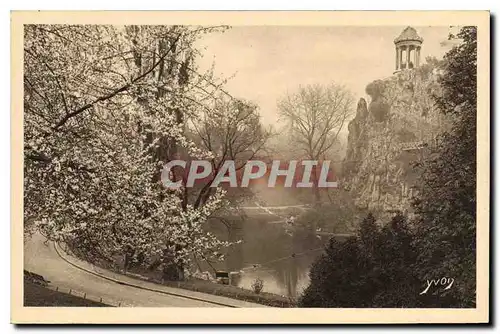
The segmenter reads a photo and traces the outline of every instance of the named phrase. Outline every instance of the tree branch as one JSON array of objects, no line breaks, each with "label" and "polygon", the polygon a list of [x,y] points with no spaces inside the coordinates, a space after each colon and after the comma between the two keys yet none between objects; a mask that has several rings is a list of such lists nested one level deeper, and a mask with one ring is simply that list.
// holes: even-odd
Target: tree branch
[{"label": "tree branch", "polygon": [[164,55],[159,58],[157,62],[152,65],[150,69],[145,72],[134,79],[129,83],[119,88],[108,94],[98,98],[92,102],[85,105],[76,110],[65,115],[52,129],[57,130],[63,126],[70,119],[80,114],[94,106],[96,104],[107,100],[112,98],[118,94],[126,91],[132,87],[132,85],[141,80],[151,73],[167,56],[180,38],[182,34],[179,34],[175,40],[170,46],[170,48],[166,51]]}]

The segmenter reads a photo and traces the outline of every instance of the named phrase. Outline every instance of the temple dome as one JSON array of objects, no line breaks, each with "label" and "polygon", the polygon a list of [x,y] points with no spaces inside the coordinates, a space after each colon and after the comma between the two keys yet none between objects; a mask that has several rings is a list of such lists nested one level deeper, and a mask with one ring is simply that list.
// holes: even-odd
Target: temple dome
[{"label": "temple dome", "polygon": [[421,47],[423,43],[423,38],[418,35],[416,29],[408,25],[394,41],[396,54],[396,68],[394,73],[407,69],[412,69],[418,67],[420,63],[420,59]]},{"label": "temple dome", "polygon": [[394,41],[395,44],[406,41],[416,41],[421,43],[423,42],[423,38],[418,35],[416,30],[412,27],[408,26],[402,32]]}]

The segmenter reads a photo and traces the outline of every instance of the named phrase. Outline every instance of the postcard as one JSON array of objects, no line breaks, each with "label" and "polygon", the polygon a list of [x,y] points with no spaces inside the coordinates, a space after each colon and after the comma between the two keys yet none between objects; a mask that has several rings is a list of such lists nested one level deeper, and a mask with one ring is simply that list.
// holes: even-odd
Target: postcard
[{"label": "postcard", "polygon": [[303,324],[489,323],[490,19],[488,11],[271,12],[261,11],[195,12],[15,11],[11,13],[12,149],[12,280],[12,323]]}]

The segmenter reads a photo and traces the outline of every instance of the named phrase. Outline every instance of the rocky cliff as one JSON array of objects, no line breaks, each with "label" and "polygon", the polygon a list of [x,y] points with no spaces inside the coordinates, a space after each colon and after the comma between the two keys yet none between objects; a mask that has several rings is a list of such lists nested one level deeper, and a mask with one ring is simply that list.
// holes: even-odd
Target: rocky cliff
[{"label": "rocky cliff", "polygon": [[388,214],[396,210],[407,212],[410,208],[410,200],[419,191],[419,175],[413,165],[421,159],[427,159],[432,152],[437,136],[446,126],[446,118],[437,110],[432,94],[439,94],[436,69],[427,64],[419,68],[400,72],[384,80],[377,80],[366,86],[366,92],[370,97],[369,106],[364,98],[359,99],[355,118],[348,125],[349,132],[346,156],[343,165],[343,185],[353,197],[357,207],[371,210],[380,214],[384,213]]}]

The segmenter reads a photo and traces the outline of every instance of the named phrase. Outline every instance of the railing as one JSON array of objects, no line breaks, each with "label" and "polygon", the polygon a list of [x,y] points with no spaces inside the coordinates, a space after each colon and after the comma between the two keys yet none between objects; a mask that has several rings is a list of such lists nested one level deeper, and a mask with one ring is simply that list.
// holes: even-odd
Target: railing
[{"label": "railing", "polygon": [[103,299],[102,297],[89,294],[85,292],[77,290],[70,288],[61,287],[57,286],[46,286],[44,287],[57,292],[66,293],[70,295],[82,298],[85,300],[88,300],[101,303],[111,307],[117,307],[128,306],[124,304],[125,303],[109,300],[111,299]]},{"label": "railing", "polygon": [[404,151],[419,150],[425,147],[426,146],[424,142],[422,141],[417,141],[415,142],[411,142],[401,143],[400,145],[400,149]]},{"label": "railing", "polygon": [[24,278],[33,284],[38,285],[50,290],[63,293],[66,293],[73,296],[79,297],[83,299],[101,303],[107,306],[118,307],[122,306],[122,302],[118,301],[112,301],[108,299],[103,300],[102,296],[97,296],[89,294],[87,292],[76,290],[72,288],[65,288],[50,284],[51,282],[47,280],[42,276],[38,274],[31,272],[27,270],[24,270]]},{"label": "railing", "polygon": [[419,150],[425,148],[427,148],[433,150],[438,147],[439,142],[438,138],[435,138],[428,141],[429,142],[419,141],[401,143],[400,145],[400,149],[404,151]]}]

